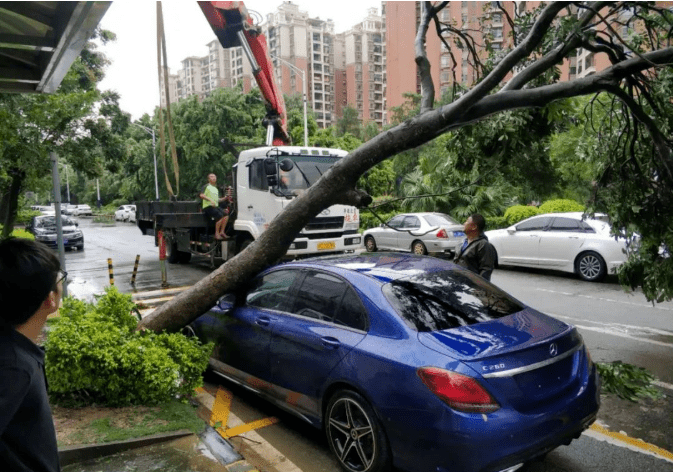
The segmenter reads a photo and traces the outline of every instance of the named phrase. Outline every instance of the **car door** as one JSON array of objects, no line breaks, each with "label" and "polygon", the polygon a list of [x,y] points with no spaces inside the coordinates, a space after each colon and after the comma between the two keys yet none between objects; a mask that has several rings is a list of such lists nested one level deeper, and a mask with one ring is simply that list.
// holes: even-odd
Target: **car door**
[{"label": "car door", "polygon": [[386,225],[381,226],[375,237],[377,245],[380,249],[397,250],[397,231],[403,224],[405,216],[403,215],[398,215],[389,220]]},{"label": "car door", "polygon": [[[231,310],[217,316],[217,326],[210,331],[217,333],[216,340],[217,345],[214,358],[233,368],[262,380],[269,381],[271,376],[269,365],[269,344],[273,328],[279,316],[290,305],[290,292],[300,272],[299,270],[284,269],[270,272],[254,279],[249,288],[241,295],[236,304]],[[246,382],[255,383],[255,379],[246,378]]]},{"label": "car door", "polygon": [[419,237],[411,235],[411,232],[418,232],[421,225],[420,219],[414,215],[406,215],[400,227],[401,231],[396,232],[397,236],[396,248],[401,250],[410,251],[412,242]]},{"label": "car door", "polygon": [[283,388],[286,393],[293,396],[296,407],[312,414],[316,413],[318,393],[326,378],[343,357],[366,336],[367,315],[358,295],[348,282],[335,275],[316,270],[307,270],[299,288],[295,293],[294,304],[290,314],[283,314],[276,319],[270,345],[270,356],[272,364],[272,383]]},{"label": "car door", "polygon": [[583,225],[581,221],[577,219],[565,217],[555,217],[546,231],[543,231],[540,236],[539,251],[539,263],[541,267],[554,268],[574,263],[575,256],[579,253],[580,249],[585,242],[586,234],[584,227],[589,225]]},{"label": "car door", "polygon": [[540,237],[544,230],[549,224],[552,218],[547,216],[541,216],[528,219],[514,226],[514,230],[508,227],[507,232],[499,242],[500,248],[498,252],[498,259],[500,263],[507,265],[507,264],[531,267],[538,267],[539,263],[538,258]]}]

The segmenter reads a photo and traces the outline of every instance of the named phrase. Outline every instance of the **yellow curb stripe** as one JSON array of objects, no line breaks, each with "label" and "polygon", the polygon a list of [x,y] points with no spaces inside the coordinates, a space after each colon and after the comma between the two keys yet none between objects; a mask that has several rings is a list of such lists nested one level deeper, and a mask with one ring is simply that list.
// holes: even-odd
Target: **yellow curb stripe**
[{"label": "yellow curb stripe", "polygon": [[279,422],[278,418],[274,417],[267,418],[240,425],[233,428],[227,429],[223,431],[219,427],[218,432],[225,438],[230,438],[247,432],[265,427]]},{"label": "yellow curb stripe", "polygon": [[211,426],[220,423],[224,429],[226,428],[228,420],[232,400],[233,394],[227,390],[220,388],[218,388],[211,414],[211,418],[210,422]]},{"label": "yellow curb stripe", "polygon": [[630,437],[620,433],[610,431],[595,423],[589,428],[598,433],[602,434],[619,441],[626,443],[631,446],[644,450],[673,462],[673,453],[654,445],[647,443],[642,440]]}]

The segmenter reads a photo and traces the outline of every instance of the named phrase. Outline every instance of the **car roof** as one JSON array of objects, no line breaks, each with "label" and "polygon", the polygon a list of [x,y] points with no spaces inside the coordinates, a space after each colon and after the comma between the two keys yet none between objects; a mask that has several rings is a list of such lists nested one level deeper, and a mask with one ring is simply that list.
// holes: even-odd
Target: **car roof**
[{"label": "car roof", "polygon": [[600,220],[601,217],[605,217],[606,215],[602,213],[588,214],[581,212],[562,212],[560,213],[547,213],[536,215],[530,218],[537,217],[566,217],[578,219],[583,220]]},{"label": "car roof", "polygon": [[433,257],[402,253],[387,252],[385,253],[369,253],[338,255],[298,260],[282,264],[283,267],[302,267],[327,268],[340,273],[355,272],[377,280],[381,283],[385,283],[415,275],[443,271],[460,267],[448,261]]}]

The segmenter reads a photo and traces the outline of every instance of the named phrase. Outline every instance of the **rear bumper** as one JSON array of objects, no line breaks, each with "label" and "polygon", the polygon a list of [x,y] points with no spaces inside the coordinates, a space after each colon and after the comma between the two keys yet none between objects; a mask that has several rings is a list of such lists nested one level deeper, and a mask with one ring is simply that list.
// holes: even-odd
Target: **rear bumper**
[{"label": "rear bumper", "polygon": [[348,251],[353,251],[361,247],[362,239],[361,234],[350,234],[340,236],[333,238],[316,239],[300,238],[295,239],[291,244],[286,254],[288,256],[317,255],[336,253],[340,253]]}]

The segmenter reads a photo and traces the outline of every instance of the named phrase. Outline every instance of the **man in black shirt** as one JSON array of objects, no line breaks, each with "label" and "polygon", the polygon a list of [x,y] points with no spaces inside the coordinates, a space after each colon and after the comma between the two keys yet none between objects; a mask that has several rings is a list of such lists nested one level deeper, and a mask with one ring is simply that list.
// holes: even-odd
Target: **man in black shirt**
[{"label": "man in black shirt", "polygon": [[491,275],[494,268],[496,256],[496,252],[484,233],[485,227],[485,220],[483,216],[479,214],[472,214],[466,221],[464,225],[464,231],[467,236],[462,246],[457,253],[454,262],[480,275],[490,281]]},{"label": "man in black shirt", "polygon": [[49,314],[54,313],[60,305],[63,280],[66,274],[60,270],[60,261],[47,246],[30,240],[10,238],[0,242],[0,454],[0,469],[4,472],[60,472],[55,430],[47,395],[46,380],[44,372],[44,352],[36,343]]}]

